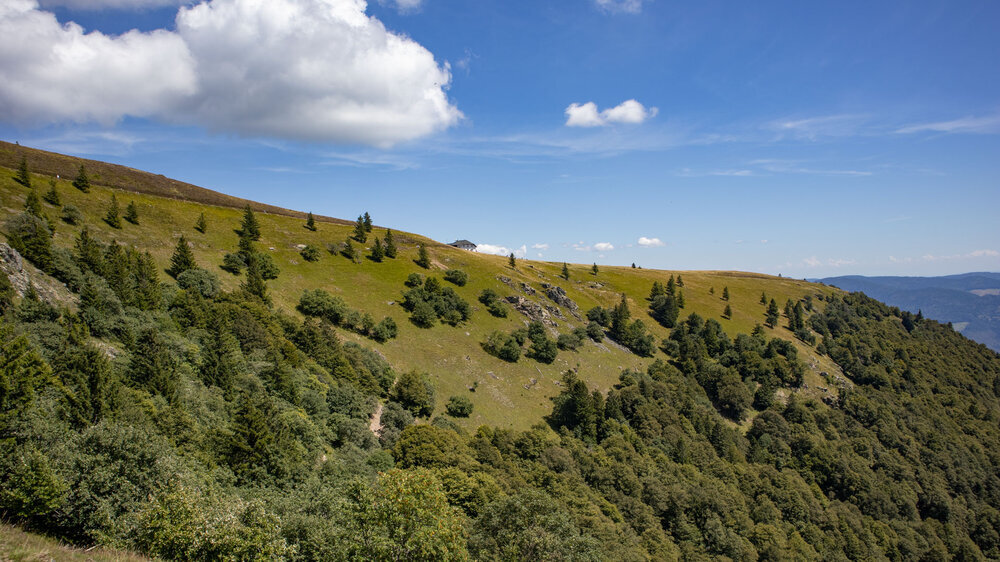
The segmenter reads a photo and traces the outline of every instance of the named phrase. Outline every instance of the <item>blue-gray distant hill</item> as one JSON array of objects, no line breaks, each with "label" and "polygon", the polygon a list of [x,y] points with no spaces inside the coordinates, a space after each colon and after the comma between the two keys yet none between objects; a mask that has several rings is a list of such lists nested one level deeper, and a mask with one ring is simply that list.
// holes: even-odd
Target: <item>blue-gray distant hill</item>
[{"label": "blue-gray distant hill", "polygon": [[951,322],[954,328],[970,339],[984,344],[996,351],[1000,351],[1000,273],[978,272],[937,277],[880,277],[848,276],[825,278],[818,281],[849,291],[859,291],[893,306],[913,312],[922,311],[924,316],[943,322]]}]

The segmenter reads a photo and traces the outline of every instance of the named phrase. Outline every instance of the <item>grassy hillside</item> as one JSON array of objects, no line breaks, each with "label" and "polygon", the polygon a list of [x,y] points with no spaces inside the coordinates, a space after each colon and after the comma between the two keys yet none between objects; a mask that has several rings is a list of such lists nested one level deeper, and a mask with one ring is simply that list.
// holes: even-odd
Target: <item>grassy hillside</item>
[{"label": "grassy hillside", "polygon": [[[379,318],[390,315],[400,327],[398,338],[379,344],[366,339],[400,371],[415,369],[429,373],[435,385],[439,412],[451,395],[467,395],[475,405],[472,417],[459,422],[471,429],[486,424],[524,429],[537,422],[551,409],[551,398],[559,392],[558,382],[567,369],[578,368],[582,380],[605,393],[616,381],[622,368],[644,370],[654,358],[641,358],[606,339],[602,345],[588,341],[579,351],[561,351],[554,364],[546,365],[524,357],[517,363],[507,363],[484,352],[480,345],[493,330],[511,331],[528,320],[513,310],[506,319],[493,318],[476,299],[482,290],[490,287],[502,296],[519,294],[546,306],[556,306],[542,293],[542,282],[562,287],[583,313],[594,306],[614,307],[623,292],[628,296],[632,317],[642,319],[659,341],[670,333],[648,316],[646,298],[654,281],[666,282],[670,274],[683,276],[686,305],[681,318],[693,312],[719,321],[730,336],[751,331],[756,323],[763,323],[765,307],[758,302],[762,292],[782,305],[788,300],[829,294],[836,289],[806,282],[751,273],[716,271],[669,271],[604,266],[593,276],[590,264],[570,264],[570,280],[560,278],[562,263],[519,260],[516,270],[509,267],[507,258],[463,251],[414,234],[395,232],[400,256],[377,263],[365,258],[359,264],[325,250],[328,244],[343,242],[353,232],[349,223],[319,219],[316,232],[305,229],[301,216],[258,212],[262,235],[260,245],[272,256],[282,273],[268,285],[276,307],[292,315],[303,290],[321,288],[343,298],[349,306]],[[164,270],[181,234],[190,241],[199,265],[217,273],[227,289],[236,288],[242,279],[220,269],[225,254],[236,250],[243,200],[216,198],[217,204],[205,204],[204,190],[171,191],[169,179],[159,184],[142,184],[144,173],[118,166],[85,162],[88,169],[101,170],[105,185],[94,184],[88,194],[73,187],[66,171],[75,177],[76,159],[7,145],[4,163],[20,159],[10,154],[26,154],[30,170],[63,170],[61,179],[33,172],[32,183],[41,195],[54,180],[62,203],[77,206],[85,216],[83,223],[99,241],[116,241],[151,253]],[[399,304],[409,273],[439,276],[452,267],[469,273],[468,285],[454,288],[475,309],[470,321],[454,328],[440,323],[429,329],[415,327]],[[809,368],[803,388],[794,392],[820,397],[837,391],[818,374],[840,372],[835,364],[779,326],[768,334],[793,341]],[[22,211],[28,190],[14,181],[15,167],[0,169],[0,207],[4,218]],[[102,220],[114,194],[122,208],[134,200],[140,216],[138,226],[123,221],[123,229],[114,229]],[[70,248],[82,227],[58,220],[61,210],[43,201],[43,210],[57,225],[54,244]],[[561,308],[562,319],[554,319],[561,334],[587,323]],[[306,262],[298,252],[303,243],[325,248],[318,262]],[[414,263],[420,242],[429,247],[432,265],[428,271]],[[538,292],[530,297],[500,281],[507,276],[516,287],[525,282]],[[721,299],[723,287],[729,287],[732,319],[721,317],[727,302]],[[200,213],[205,213],[209,229],[203,234],[193,228]],[[384,229],[376,227],[368,239],[384,236]],[[343,338],[358,341],[364,338],[342,331]],[[136,185],[144,185],[143,194],[131,191]],[[273,208],[254,204],[255,209]],[[149,194],[161,191],[166,197]]]},{"label": "grassy hillside", "polygon": [[0,560],[14,562],[42,561],[101,562],[138,562],[150,559],[138,555],[101,548],[76,548],[65,545],[58,541],[39,535],[25,532],[18,528],[4,524],[0,524]]}]

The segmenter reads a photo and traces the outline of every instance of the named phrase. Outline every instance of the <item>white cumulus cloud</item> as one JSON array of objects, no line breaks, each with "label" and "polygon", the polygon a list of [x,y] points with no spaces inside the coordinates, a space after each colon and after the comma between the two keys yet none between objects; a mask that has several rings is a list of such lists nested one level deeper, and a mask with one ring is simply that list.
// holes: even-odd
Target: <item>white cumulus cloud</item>
[{"label": "white cumulus cloud", "polygon": [[455,124],[463,116],[445,95],[451,78],[447,65],[438,65],[431,53],[412,39],[386,30],[381,21],[366,14],[363,0],[213,0],[178,10],[175,31],[131,32],[114,37],[97,32],[86,33],[74,23],[60,25],[52,14],[41,10],[35,0],[5,0],[0,7],[0,120],[22,123],[97,122],[107,125],[128,116],[147,117],[169,122],[203,125],[214,131],[291,139],[386,146],[427,135]]},{"label": "white cumulus cloud", "polygon": [[616,106],[599,112],[597,106],[594,102],[578,103],[571,103],[564,112],[567,117],[566,126],[577,127],[591,127],[606,126],[614,123],[639,124],[654,116],[659,112],[656,107],[648,108],[634,99],[630,99]]},{"label": "white cumulus cloud", "polygon": [[548,243],[536,243],[531,246],[532,249],[541,250],[546,250],[550,247]]},{"label": "white cumulus cloud", "polygon": [[176,6],[190,2],[187,0],[40,0],[41,7],[50,7],[61,6],[76,10],[99,10],[107,8],[126,10],[140,10],[168,6]]},{"label": "white cumulus cloud", "polygon": [[637,242],[639,246],[648,247],[657,247],[666,245],[658,238],[640,237]]},{"label": "white cumulus cloud", "polygon": [[527,249],[526,245],[523,245],[519,248],[512,249],[501,245],[487,244],[479,244],[476,248],[476,252],[495,255],[507,256],[513,253],[516,257],[521,258],[525,257],[527,253]]},{"label": "white cumulus cloud", "polygon": [[606,242],[599,242],[594,245],[594,249],[602,252],[614,250],[614,246],[610,243]]}]

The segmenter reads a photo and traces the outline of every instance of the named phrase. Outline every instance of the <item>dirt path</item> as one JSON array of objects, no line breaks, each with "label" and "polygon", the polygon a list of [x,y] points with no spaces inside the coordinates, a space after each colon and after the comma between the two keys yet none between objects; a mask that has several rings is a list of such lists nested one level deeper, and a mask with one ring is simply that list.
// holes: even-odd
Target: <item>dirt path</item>
[{"label": "dirt path", "polygon": [[376,435],[380,435],[381,429],[382,431],[381,417],[383,409],[383,406],[381,402],[379,402],[371,418],[369,426],[370,430]]}]

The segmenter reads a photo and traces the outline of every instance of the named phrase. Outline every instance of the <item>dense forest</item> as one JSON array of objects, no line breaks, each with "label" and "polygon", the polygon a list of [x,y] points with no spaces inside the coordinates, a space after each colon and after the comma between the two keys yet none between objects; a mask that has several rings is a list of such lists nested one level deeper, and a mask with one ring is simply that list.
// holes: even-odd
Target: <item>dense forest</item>
[{"label": "dense forest", "polygon": [[[1000,356],[944,326],[853,293],[785,304],[786,329],[810,340],[848,376],[826,402],[797,395],[805,368],[793,345],[759,328],[731,339],[716,320],[683,313],[683,297],[672,282],[650,290],[650,317],[671,331],[657,343],[623,300],[614,310],[592,309],[576,340],[608,337],[651,361],[647,370],[625,369],[607,394],[588,387],[577,370],[566,371],[548,417],[527,432],[487,427],[468,433],[453,421],[468,407],[458,399],[447,415],[434,412],[434,389],[425,372],[399,372],[376,351],[337,335],[343,329],[380,341],[396,336],[396,323],[367,318],[322,291],[303,293],[298,318],[271,306],[267,290],[278,269],[256,247],[254,213],[248,211],[228,264],[247,273],[238,290],[222,291],[216,274],[197,266],[182,237],[168,271],[159,271],[148,254],[81,231],[72,250],[50,244],[52,223],[29,198],[26,211],[4,225],[10,244],[37,267],[66,284],[79,297],[77,310],[53,305],[30,287],[19,297],[5,274],[0,278],[0,516],[7,521],[81,545],[101,544],[170,559],[582,560],[701,559],[762,560],[1000,559]],[[403,306],[420,322],[460,323],[469,317],[469,305],[435,278],[407,280]],[[521,334],[500,334],[484,353],[531,343],[526,355],[541,361],[574,343],[551,341],[535,323]],[[507,312],[492,294],[480,298],[496,316]],[[768,324],[779,322],[774,300],[767,316]],[[444,279],[462,286],[462,276],[450,272]],[[745,433],[737,422],[753,419]]]}]

